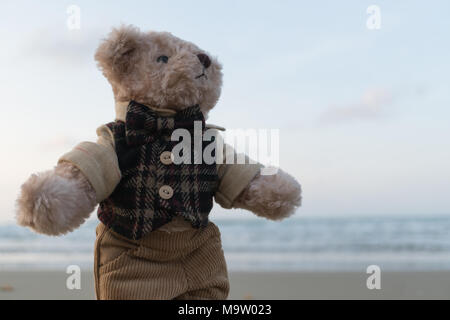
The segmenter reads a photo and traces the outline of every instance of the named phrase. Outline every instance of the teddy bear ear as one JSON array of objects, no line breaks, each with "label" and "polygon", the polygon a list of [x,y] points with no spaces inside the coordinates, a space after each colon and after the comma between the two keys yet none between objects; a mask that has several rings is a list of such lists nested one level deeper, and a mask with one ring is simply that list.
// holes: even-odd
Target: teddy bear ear
[{"label": "teddy bear ear", "polygon": [[125,25],[113,29],[106,39],[103,40],[96,52],[95,57],[99,67],[103,72],[107,78],[115,78],[119,80],[121,77],[129,73],[137,58],[139,49],[143,42],[142,34],[139,29],[131,25]]}]

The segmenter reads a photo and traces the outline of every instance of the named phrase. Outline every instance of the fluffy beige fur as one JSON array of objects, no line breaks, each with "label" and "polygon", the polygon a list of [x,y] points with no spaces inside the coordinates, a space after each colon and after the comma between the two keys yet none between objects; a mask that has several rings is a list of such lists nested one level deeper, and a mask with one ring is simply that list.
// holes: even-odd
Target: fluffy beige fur
[{"label": "fluffy beige fur", "polygon": [[296,208],[301,205],[301,186],[294,178],[282,170],[278,170],[277,174],[273,175],[261,175],[255,178],[245,190],[241,194],[238,198],[235,204],[235,208],[241,208],[249,210],[259,216],[272,220],[280,220],[290,216],[295,212]]},{"label": "fluffy beige fur", "polygon": [[60,163],[54,170],[48,171],[42,173],[34,174],[21,186],[21,193],[17,201],[18,208],[17,219],[19,225],[29,227],[39,233],[50,235],[60,235],[72,231],[81,225],[89,216],[96,206],[95,193],[91,186],[79,170],[68,163]]},{"label": "fluffy beige fur", "polygon": [[[95,56],[101,70],[112,86],[116,101],[125,101],[134,100],[155,108],[180,110],[198,103],[205,115],[214,107],[220,95],[222,82],[221,66],[216,59],[193,44],[180,39],[166,32],[142,32],[131,26],[123,26],[114,30],[100,45]],[[31,176],[23,186],[17,202],[17,219],[20,225],[28,226],[41,233],[56,235],[68,232],[79,226],[94,209],[96,196],[94,190],[80,171],[68,163],[61,163],[53,170]],[[243,192],[235,203],[235,207],[248,209],[260,216],[275,220],[281,219],[293,214],[301,202],[301,188],[297,181],[280,169],[276,175],[268,176],[257,176]],[[207,54],[212,63],[206,68],[199,58],[198,54]],[[168,56],[167,64],[160,60],[160,56]]]},{"label": "fluffy beige fur", "polygon": [[[130,26],[123,26],[112,31],[108,38],[104,40],[97,50],[95,57],[101,70],[112,86],[116,101],[127,101],[134,100],[152,107],[180,110],[198,103],[205,114],[214,107],[221,93],[222,78],[221,65],[217,59],[191,43],[178,38],[167,32],[140,32],[137,28]],[[202,65],[197,56],[199,54],[207,54],[211,61],[211,65],[207,68]],[[169,59],[168,63],[158,62],[159,56],[167,56]],[[204,73],[206,77],[196,78]]]}]

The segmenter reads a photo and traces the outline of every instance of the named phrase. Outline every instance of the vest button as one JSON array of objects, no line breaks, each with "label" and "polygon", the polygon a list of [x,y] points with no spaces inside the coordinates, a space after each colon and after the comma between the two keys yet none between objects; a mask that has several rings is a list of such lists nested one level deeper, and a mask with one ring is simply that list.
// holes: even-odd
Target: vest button
[{"label": "vest button", "polygon": [[172,153],[169,151],[164,151],[160,156],[160,161],[165,165],[169,165],[173,163],[172,157],[173,157]]},{"label": "vest button", "polygon": [[172,198],[174,192],[172,188],[166,184],[159,189],[159,194],[161,198],[167,200],[171,198]]}]

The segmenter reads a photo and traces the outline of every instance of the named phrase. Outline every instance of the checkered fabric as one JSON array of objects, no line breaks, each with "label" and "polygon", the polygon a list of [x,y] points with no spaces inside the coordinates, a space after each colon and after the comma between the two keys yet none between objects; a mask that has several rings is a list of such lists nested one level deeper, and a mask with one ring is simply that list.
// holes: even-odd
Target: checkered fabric
[{"label": "checkered fabric", "polygon": [[[118,157],[122,178],[118,185],[110,196],[99,204],[98,215],[99,219],[114,231],[130,239],[139,239],[169,222],[176,216],[180,216],[189,221],[194,228],[205,227],[208,223],[208,215],[213,206],[213,197],[218,185],[218,178],[216,164],[207,164],[203,162],[199,164],[163,164],[160,158],[161,154],[166,151],[171,152],[177,141],[171,141],[172,132],[176,129],[181,128],[189,130],[191,138],[191,160],[194,156],[194,121],[200,121],[203,133],[205,129],[205,121],[203,115],[198,106],[194,106],[183,110],[170,117],[164,117],[144,105],[133,101],[129,104],[125,122],[118,121],[107,124],[114,136],[116,152]],[[160,189],[168,186],[173,190],[173,194],[169,199],[165,199],[160,196]],[[202,151],[211,142],[202,142]]]}]

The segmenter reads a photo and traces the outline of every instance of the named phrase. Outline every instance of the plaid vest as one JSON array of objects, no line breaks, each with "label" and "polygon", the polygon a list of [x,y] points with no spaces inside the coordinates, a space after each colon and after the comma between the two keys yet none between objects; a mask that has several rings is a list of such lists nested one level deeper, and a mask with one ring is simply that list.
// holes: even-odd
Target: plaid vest
[{"label": "plaid vest", "polygon": [[[162,117],[148,107],[132,101],[127,108],[126,122],[118,121],[107,124],[114,137],[116,151],[122,176],[121,180],[111,195],[99,204],[98,216],[101,221],[116,232],[130,239],[139,239],[172,220],[175,216],[180,216],[191,223],[194,228],[205,227],[208,223],[208,215],[213,206],[213,197],[217,188],[218,180],[216,164],[183,164],[174,164],[171,152],[178,141],[171,141],[172,132],[176,129],[181,128],[189,130],[191,138],[191,156],[194,157],[194,121],[199,121],[202,125],[202,135],[205,129],[205,120],[198,106],[194,106],[178,112],[172,117]],[[202,152],[207,144],[212,142],[202,142]]]}]

